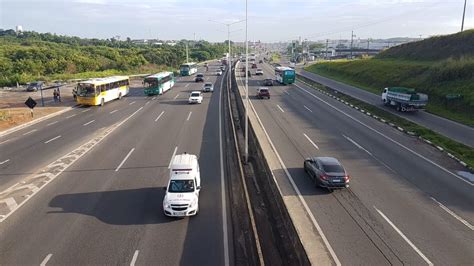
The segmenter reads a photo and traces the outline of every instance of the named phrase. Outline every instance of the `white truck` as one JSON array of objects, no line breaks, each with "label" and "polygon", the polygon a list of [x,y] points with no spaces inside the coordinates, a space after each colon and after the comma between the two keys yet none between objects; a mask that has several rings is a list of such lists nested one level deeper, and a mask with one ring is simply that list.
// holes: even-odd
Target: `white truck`
[{"label": "white truck", "polygon": [[200,171],[197,156],[195,155],[183,153],[183,154],[175,155],[170,166],[170,177],[168,184],[165,188],[166,192],[163,202],[163,208],[165,216],[176,217],[180,217],[193,216],[197,214],[199,210],[199,193],[201,189]]},{"label": "white truck", "polygon": [[414,111],[420,110],[424,108],[428,102],[428,95],[420,93],[417,93],[415,89],[402,87],[388,87],[383,90],[381,97],[383,104],[387,106],[392,106],[396,107],[396,110],[401,112]]}]

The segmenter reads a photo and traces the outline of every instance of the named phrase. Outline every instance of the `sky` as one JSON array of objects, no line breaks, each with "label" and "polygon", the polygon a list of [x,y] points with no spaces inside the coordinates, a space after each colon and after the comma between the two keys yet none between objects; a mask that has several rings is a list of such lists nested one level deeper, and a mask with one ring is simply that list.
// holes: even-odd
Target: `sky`
[{"label": "sky", "polygon": [[[202,39],[213,42],[227,40],[227,27],[222,24],[235,22],[245,19],[245,0],[75,0],[0,0],[0,28],[9,29],[19,25],[25,30],[29,30],[90,38],[111,38],[118,35],[122,39],[145,39],[156,38],[164,40],[183,39]],[[283,42],[300,38],[311,40],[336,39],[350,39],[352,29],[356,38],[427,37],[434,35],[454,33],[460,31],[464,0],[290,0],[248,0],[248,39],[266,42]],[[230,40],[245,41],[245,22],[230,25]],[[474,28],[474,0],[467,0],[465,28]]]}]

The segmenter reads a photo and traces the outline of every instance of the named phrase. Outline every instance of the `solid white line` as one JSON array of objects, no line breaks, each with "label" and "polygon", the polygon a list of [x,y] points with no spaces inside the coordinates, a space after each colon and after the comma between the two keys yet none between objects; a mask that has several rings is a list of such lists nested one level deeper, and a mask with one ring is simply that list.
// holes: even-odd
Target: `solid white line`
[{"label": "solid white line", "polygon": [[283,114],[284,112],[284,111],[278,104],[277,106],[280,110]]},{"label": "solid white line", "polygon": [[303,134],[306,138],[315,148],[319,150],[319,147],[307,136],[304,132]]},{"label": "solid white line", "polygon": [[385,135],[381,132],[367,125],[361,121],[343,111],[331,104],[325,101],[307,90],[296,84],[294,84],[294,85],[327,105],[358,123],[392,142],[422,159],[435,166],[447,173],[466,183],[471,186],[474,186],[474,184],[467,180],[453,173],[442,166],[429,159],[422,155],[407,147],[393,139]]},{"label": "solid white line", "polygon": [[285,94],[290,95],[289,92],[285,91],[284,92]]},{"label": "solid white line", "polygon": [[304,108],[308,110],[308,111],[312,113],[313,111],[305,105],[304,104]]},{"label": "solid white line", "polygon": [[90,111],[92,109],[86,109],[82,111],[82,113]]},{"label": "solid white line", "polygon": [[189,121],[192,114],[192,112],[191,110],[186,120],[187,121]]},{"label": "solid white line", "polygon": [[347,139],[350,142],[360,149],[364,151],[370,155],[373,156],[369,151],[364,148],[359,144],[350,138],[344,135],[342,136]]},{"label": "solid white line", "polygon": [[46,125],[48,126],[53,125],[59,122],[60,121],[56,121],[52,122]]},{"label": "solid white line", "polygon": [[24,136],[27,135],[28,135],[38,130],[36,129],[34,129],[30,131],[23,134]]},{"label": "solid white line", "polygon": [[155,119],[155,122],[157,122],[161,117],[164,113],[166,111],[162,111],[159,116]]},{"label": "solid white line", "polygon": [[[257,118],[257,119],[263,130],[265,135],[269,142],[271,147],[278,159],[278,160],[290,182],[304,208],[306,212],[309,216],[313,224],[320,235],[326,247],[330,253],[336,265],[340,266],[341,264],[337,256],[321,228],[303,197],[292,176],[285,165],[271,139],[255,109],[252,102],[250,100],[249,104]],[[272,176],[275,182],[280,193],[283,195],[281,190],[275,177],[272,171]]]},{"label": "solid white line", "polygon": [[132,148],[122,161],[115,170],[116,173],[121,167],[122,167],[125,162],[129,157],[135,149],[136,148]]},{"label": "solid white line", "polygon": [[9,159],[6,160],[2,162],[0,162],[0,166],[1,165],[8,162],[9,161],[11,160]]},{"label": "solid white line", "polygon": [[179,94],[177,94],[174,98],[175,101],[179,96]]},{"label": "solid white line", "polygon": [[112,114],[118,111],[117,109],[115,110],[114,110],[108,113],[111,114]]},{"label": "solid white line", "polygon": [[[220,171],[221,177],[220,175],[221,183],[221,204],[223,228],[223,234],[224,256],[224,266],[230,266],[229,255],[228,235],[227,214],[226,209],[227,211],[226,197],[225,193],[226,189],[224,174],[223,150],[222,137],[222,90],[219,90],[219,137],[220,159]],[[222,78],[220,88],[222,88],[223,82]]]},{"label": "solid white line", "polygon": [[148,101],[144,104],[146,105],[150,103],[150,101]]},{"label": "solid white line", "polygon": [[137,102],[135,101],[131,102],[130,101],[129,105],[132,105]]},{"label": "solid white line", "polygon": [[474,230],[474,226],[470,224],[470,223],[459,216],[452,211],[441,203],[435,199],[436,198],[431,197],[432,200],[436,202],[439,206],[440,207],[444,210],[449,214],[462,223],[470,229],[470,230]]},{"label": "solid white line", "polygon": [[433,265],[433,264],[417,247],[407,238],[403,232],[399,229],[389,220],[387,216],[374,206],[373,206],[376,210],[392,227],[413,249],[418,253],[428,265]]},{"label": "solid white line", "polygon": [[130,264],[130,266],[134,266],[138,257],[139,251],[140,250],[136,250],[133,256],[132,260]]},{"label": "solid white line", "polygon": [[170,161],[168,168],[169,169],[170,169],[173,159],[176,154],[178,147],[176,146],[172,155]]},{"label": "solid white line", "polygon": [[8,139],[2,142],[0,142],[0,144],[3,144],[10,141],[12,139]]},{"label": "solid white line", "polygon": [[187,87],[190,85],[190,84],[189,83],[184,86]]},{"label": "solid white line", "polygon": [[46,144],[57,139],[61,137],[61,135],[59,135],[45,142],[44,143]]},{"label": "solid white line", "polygon": [[153,97],[152,100],[155,100],[156,98],[157,97]]},{"label": "solid white line", "polygon": [[66,119],[72,118],[73,117],[77,115],[78,114],[72,114],[74,115],[67,116]]},{"label": "solid white line", "polygon": [[48,264],[47,263],[51,258],[53,254],[48,254],[41,263],[40,266],[44,266]]},{"label": "solid white line", "polygon": [[84,124],[82,125],[85,126],[86,126],[96,121],[94,120],[92,120]]}]

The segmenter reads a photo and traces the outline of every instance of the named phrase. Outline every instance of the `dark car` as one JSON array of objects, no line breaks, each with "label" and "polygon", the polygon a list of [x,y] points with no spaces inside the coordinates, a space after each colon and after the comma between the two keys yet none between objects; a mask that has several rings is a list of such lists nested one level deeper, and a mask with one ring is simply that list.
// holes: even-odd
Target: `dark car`
[{"label": "dark car", "polygon": [[266,98],[270,99],[270,93],[268,89],[269,88],[261,87],[257,89],[257,98],[261,99]]},{"label": "dark car", "polygon": [[251,67],[252,69],[257,68],[257,64],[253,63]]},{"label": "dark car", "polygon": [[259,63],[262,64],[264,62],[261,60],[259,60]]},{"label": "dark car", "polygon": [[34,91],[41,90],[44,83],[42,82],[44,81],[37,81],[29,83],[26,89],[28,91]]},{"label": "dark car", "polygon": [[349,176],[340,162],[336,159],[332,157],[314,157],[305,159],[304,164],[304,169],[315,182],[318,186],[322,187],[327,188],[331,191],[332,189],[349,187]]},{"label": "dark car", "polygon": [[204,82],[204,75],[200,73],[198,73],[195,78],[195,82]]},{"label": "dark car", "polygon": [[265,79],[263,82],[264,85],[267,86],[273,86],[273,80],[271,79]]}]

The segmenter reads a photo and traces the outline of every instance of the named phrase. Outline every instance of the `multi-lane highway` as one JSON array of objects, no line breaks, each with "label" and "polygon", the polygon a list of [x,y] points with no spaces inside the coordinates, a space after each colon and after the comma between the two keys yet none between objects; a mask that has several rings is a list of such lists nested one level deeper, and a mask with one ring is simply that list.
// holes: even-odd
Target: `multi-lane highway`
[{"label": "multi-lane highway", "polygon": [[[0,166],[0,193],[20,182],[35,173],[41,172],[45,166],[97,136],[102,134],[103,138],[65,170],[55,174],[56,178],[36,192],[20,206],[11,206],[14,211],[2,214],[0,225],[0,264],[7,265],[71,264],[86,265],[94,264],[193,265],[225,265],[232,260],[232,239],[227,227],[226,194],[224,183],[220,134],[220,119],[221,77],[206,75],[207,81],[215,82],[214,93],[205,93],[203,103],[199,105],[188,105],[187,101],[190,91],[201,89],[203,83],[194,83],[193,77],[177,78],[177,82],[173,89],[163,95],[155,97],[144,97],[140,82],[133,83],[128,97],[107,104],[103,107],[76,108],[63,114],[0,138],[0,161],[9,160]],[[172,155],[184,152],[198,154],[200,163],[202,186],[200,197],[200,211],[197,216],[184,219],[167,218],[163,215],[162,202],[169,175],[169,166]],[[217,65],[211,65],[208,73],[213,73]]]},{"label": "multi-lane highway", "polygon": [[[354,265],[425,264],[454,265],[470,265],[474,260],[474,185],[456,174],[460,166],[433,148],[353,109],[299,82],[290,86],[277,85],[270,88],[271,100],[255,98],[257,86],[261,86],[263,78],[274,78],[274,69],[268,65],[260,64],[264,71],[264,76],[253,76],[249,81],[249,92],[252,103],[269,137],[289,174],[279,170],[273,173],[278,180],[285,178],[293,179],[312,215],[318,222],[338,260],[343,264]],[[314,186],[303,169],[303,159],[312,156],[333,156],[341,161],[351,175],[351,188],[330,192]]]}]

